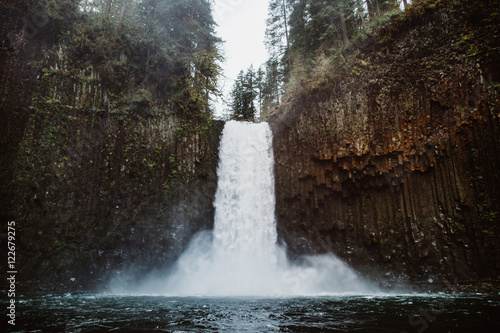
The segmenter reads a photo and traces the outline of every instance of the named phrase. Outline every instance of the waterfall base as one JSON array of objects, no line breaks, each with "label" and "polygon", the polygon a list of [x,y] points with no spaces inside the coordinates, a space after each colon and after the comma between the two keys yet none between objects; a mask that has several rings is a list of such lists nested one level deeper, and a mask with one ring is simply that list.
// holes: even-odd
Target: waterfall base
[{"label": "waterfall base", "polygon": [[363,281],[348,265],[333,255],[309,256],[303,257],[300,264],[295,264],[288,261],[284,249],[278,245],[275,218],[274,163],[272,147],[272,133],[267,123],[255,124],[230,121],[226,124],[221,142],[218,175],[218,187],[214,204],[216,210],[214,231],[200,233],[194,237],[187,249],[179,259],[172,271],[165,275],[152,274],[139,285],[127,288],[127,294],[132,288],[134,293],[176,296],[280,296],[358,294],[367,294],[376,292],[376,288]]}]

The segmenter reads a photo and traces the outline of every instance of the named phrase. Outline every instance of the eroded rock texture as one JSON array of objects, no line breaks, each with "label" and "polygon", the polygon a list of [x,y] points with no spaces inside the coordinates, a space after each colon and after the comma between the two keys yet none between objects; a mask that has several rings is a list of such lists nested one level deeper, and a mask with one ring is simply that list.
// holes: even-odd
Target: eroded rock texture
[{"label": "eroded rock texture", "polygon": [[[500,102],[498,49],[499,41],[498,25],[493,27],[487,10],[467,15],[464,7],[444,6],[422,10],[416,18],[408,18],[396,28],[389,29],[350,50],[345,65],[334,78],[320,86],[304,83],[304,90],[285,102],[270,118],[274,134],[278,229],[291,254],[334,252],[360,269],[415,282],[444,280],[452,282],[496,277],[499,273],[498,229],[500,212],[500,134],[499,130]],[[469,37],[485,41],[479,48],[469,43]]]}]

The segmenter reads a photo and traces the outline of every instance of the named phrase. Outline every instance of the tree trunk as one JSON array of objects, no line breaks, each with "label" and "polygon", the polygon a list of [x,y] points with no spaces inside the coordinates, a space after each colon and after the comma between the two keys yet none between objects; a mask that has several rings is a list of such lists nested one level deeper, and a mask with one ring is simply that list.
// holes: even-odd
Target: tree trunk
[{"label": "tree trunk", "polygon": [[114,2],[114,0],[110,0],[110,1],[106,15],[107,18],[110,18],[112,9]]},{"label": "tree trunk", "polygon": [[347,32],[345,17],[343,12],[341,12],[340,15],[341,26],[343,39],[344,45],[348,45],[349,44],[349,40]]},{"label": "tree trunk", "polygon": [[361,6],[360,4],[357,8],[357,13],[358,11],[362,24],[362,25],[363,30],[366,26],[366,24],[364,15],[364,11]]},{"label": "tree trunk", "polygon": [[370,19],[373,19],[380,15],[380,8],[379,1],[381,0],[366,0],[366,1],[368,12]]},{"label": "tree trunk", "polygon": [[286,45],[286,54],[288,59],[287,60],[289,67],[290,67],[289,50],[290,45],[289,42],[289,37],[288,26],[287,17],[286,4],[286,0],[283,0],[283,15],[285,31]]},{"label": "tree trunk", "polygon": [[407,0],[403,0],[402,3],[403,1],[403,6],[404,10],[406,10],[408,6]]},{"label": "tree trunk", "polygon": [[128,2],[129,1],[125,0],[122,7],[120,17],[118,26],[119,28],[120,29],[123,22],[124,16],[126,9],[126,7]]},{"label": "tree trunk", "polygon": [[151,50],[149,46],[147,52],[147,57],[146,61],[144,77],[143,84],[148,83],[149,81],[150,66],[151,56]]},{"label": "tree trunk", "polygon": [[373,19],[374,18],[374,14],[373,7],[371,0],[366,0],[366,6],[368,13],[368,15],[369,19]]}]

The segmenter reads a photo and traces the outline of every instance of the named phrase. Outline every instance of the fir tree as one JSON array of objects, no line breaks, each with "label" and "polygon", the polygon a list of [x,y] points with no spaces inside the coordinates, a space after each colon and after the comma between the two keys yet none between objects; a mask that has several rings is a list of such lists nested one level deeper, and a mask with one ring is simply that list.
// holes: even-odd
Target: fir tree
[{"label": "fir tree", "polygon": [[256,74],[251,66],[246,73],[244,71],[240,71],[231,92],[231,106],[233,110],[232,118],[236,120],[247,121],[255,121],[257,112],[257,109],[255,105],[255,100],[258,95],[257,89],[258,90],[256,78]]}]

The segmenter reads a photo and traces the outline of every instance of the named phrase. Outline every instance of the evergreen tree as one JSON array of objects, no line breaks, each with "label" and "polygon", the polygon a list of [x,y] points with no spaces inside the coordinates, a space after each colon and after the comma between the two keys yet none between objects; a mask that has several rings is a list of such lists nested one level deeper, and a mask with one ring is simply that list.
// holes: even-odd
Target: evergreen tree
[{"label": "evergreen tree", "polygon": [[255,100],[258,95],[257,88],[256,75],[254,72],[253,67],[250,67],[245,74],[245,71],[240,71],[231,91],[231,106],[233,110],[232,118],[236,120],[247,121],[255,121],[257,110],[255,104]]},{"label": "evergreen tree", "polygon": [[210,94],[217,92],[217,78],[220,72],[219,62],[222,58],[219,49],[220,39],[215,36],[214,31],[215,23],[212,16],[210,2],[206,0],[142,0],[139,6],[142,16],[141,25],[145,28],[146,36],[151,42],[147,52],[145,82],[165,91],[179,107],[187,111],[202,108],[208,113]]},{"label": "evergreen tree", "polygon": [[311,70],[319,56],[328,57],[338,53],[344,47],[350,44],[366,26],[367,19],[373,20],[384,13],[398,8],[398,0],[270,0],[266,32],[267,36],[266,42],[269,52],[269,59],[266,65],[266,78],[263,84],[263,108],[266,109],[280,102],[284,88],[290,80],[291,73],[306,73]]},{"label": "evergreen tree", "polygon": [[139,89],[144,89],[152,93],[154,98],[170,106],[177,112],[187,117],[198,116],[211,116],[210,103],[211,96],[218,93],[217,79],[220,73],[221,54],[219,49],[220,39],[216,37],[214,31],[215,23],[212,16],[210,0],[79,0],[80,11],[86,19],[82,24],[76,26],[75,46],[73,50],[76,58],[83,63],[92,62],[107,86],[116,86],[116,94],[121,93],[121,86],[130,75],[130,70],[134,71],[133,79]]},{"label": "evergreen tree", "polygon": [[289,24],[289,14],[291,13],[290,6],[290,0],[271,0],[269,3],[269,11],[268,18],[266,22],[267,27],[266,30],[266,46],[271,57],[282,60],[284,63],[290,49]]},{"label": "evergreen tree", "polygon": [[324,51],[333,46],[338,45],[342,46],[348,44],[354,35],[356,35],[364,24],[364,17],[363,6],[360,0],[332,0],[326,1],[304,0],[297,0],[292,14],[290,20],[291,31],[290,36],[292,43],[292,54],[307,54],[314,56],[316,51],[320,49]]},{"label": "evergreen tree", "polygon": [[370,19],[374,19],[379,16],[383,13],[398,8],[398,1],[396,0],[365,0],[369,15]]},{"label": "evergreen tree", "polygon": [[261,67],[260,67],[257,72],[255,78],[255,82],[257,91],[258,109],[259,117],[262,112],[263,108],[264,95],[266,78],[266,74],[263,68]]},{"label": "evergreen tree", "polygon": [[265,67],[265,74],[264,83],[262,84],[263,106],[264,109],[268,109],[272,107],[276,106],[280,104],[282,95],[283,93],[282,88],[284,80],[282,67],[280,65],[279,61],[275,59],[271,59],[266,62]]}]

